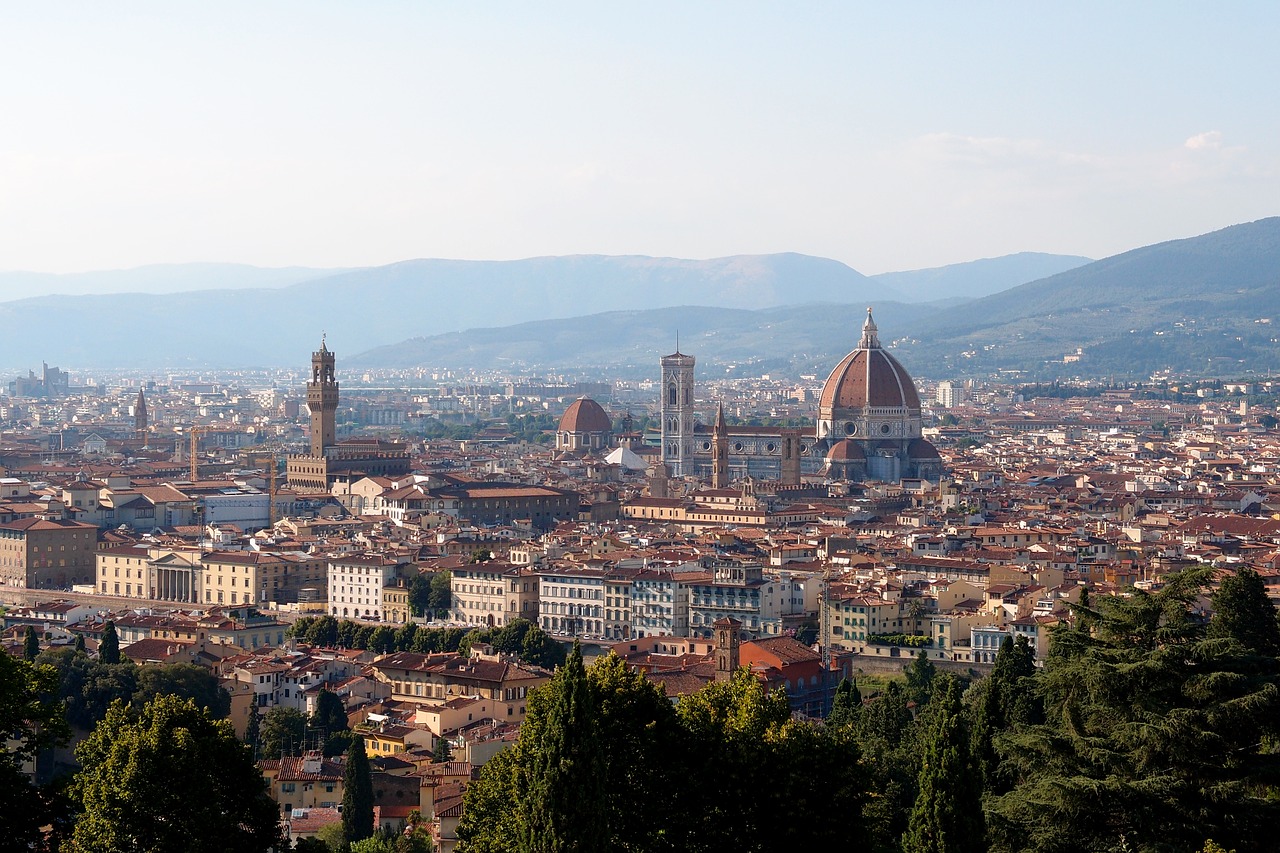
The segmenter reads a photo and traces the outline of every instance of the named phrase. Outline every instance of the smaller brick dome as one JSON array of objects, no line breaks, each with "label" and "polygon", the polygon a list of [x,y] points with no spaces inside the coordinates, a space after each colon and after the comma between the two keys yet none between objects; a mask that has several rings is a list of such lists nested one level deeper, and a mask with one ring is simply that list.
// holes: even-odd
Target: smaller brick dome
[{"label": "smaller brick dome", "polygon": [[582,397],[570,405],[559,422],[558,431],[574,433],[607,432],[612,429],[612,424],[608,415],[598,403],[587,397]]},{"label": "smaller brick dome", "polygon": [[860,446],[847,438],[837,442],[831,447],[826,456],[827,462],[858,461],[864,461],[866,457]]},{"label": "smaller brick dome", "polygon": [[913,459],[941,459],[940,455],[935,447],[928,441],[922,438],[918,438],[911,441],[908,447],[908,456]]}]

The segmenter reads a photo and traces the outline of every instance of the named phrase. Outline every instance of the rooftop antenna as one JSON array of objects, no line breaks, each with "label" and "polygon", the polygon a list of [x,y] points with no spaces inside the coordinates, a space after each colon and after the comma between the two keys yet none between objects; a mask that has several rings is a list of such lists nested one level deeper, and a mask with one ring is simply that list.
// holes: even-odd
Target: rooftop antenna
[{"label": "rooftop antenna", "polygon": [[679,333],[677,328],[675,333],[676,341],[676,354],[680,354],[679,343]]}]

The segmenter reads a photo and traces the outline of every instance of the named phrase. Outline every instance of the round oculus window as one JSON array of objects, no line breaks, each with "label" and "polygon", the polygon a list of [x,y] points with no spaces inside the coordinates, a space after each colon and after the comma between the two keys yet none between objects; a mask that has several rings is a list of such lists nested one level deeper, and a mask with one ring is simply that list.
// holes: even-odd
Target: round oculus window
[{"label": "round oculus window", "polygon": [[851,435],[855,434],[857,431],[857,425],[853,422],[845,422],[844,427],[846,434]]},{"label": "round oculus window", "polygon": [[891,430],[890,424],[881,424],[880,430],[882,434],[888,434]]}]

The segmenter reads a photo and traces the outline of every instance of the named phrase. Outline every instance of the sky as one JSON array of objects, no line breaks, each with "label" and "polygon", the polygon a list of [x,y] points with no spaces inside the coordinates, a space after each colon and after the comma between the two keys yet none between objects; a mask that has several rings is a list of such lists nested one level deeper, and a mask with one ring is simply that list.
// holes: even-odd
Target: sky
[{"label": "sky", "polygon": [[1027,250],[1098,257],[1280,213],[1279,3],[1017,3],[487,2],[0,2],[0,270],[69,272],[200,261],[279,266],[367,266],[420,257],[499,259],[582,253],[707,257],[790,251],[835,258],[866,274],[928,267]]}]

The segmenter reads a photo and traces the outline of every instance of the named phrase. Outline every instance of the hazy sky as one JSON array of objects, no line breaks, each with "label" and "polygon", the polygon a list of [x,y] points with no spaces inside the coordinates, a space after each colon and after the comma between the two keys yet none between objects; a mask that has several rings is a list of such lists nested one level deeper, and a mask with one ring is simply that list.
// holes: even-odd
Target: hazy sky
[{"label": "hazy sky", "polygon": [[792,250],[839,259],[866,273],[931,266],[1026,250],[1100,256],[1280,213],[1280,3],[899,3],[756,3],[221,2],[198,3],[0,3],[0,269],[64,272],[194,260],[317,266],[373,265],[414,257],[507,258],[570,253],[645,254],[699,258]]}]

